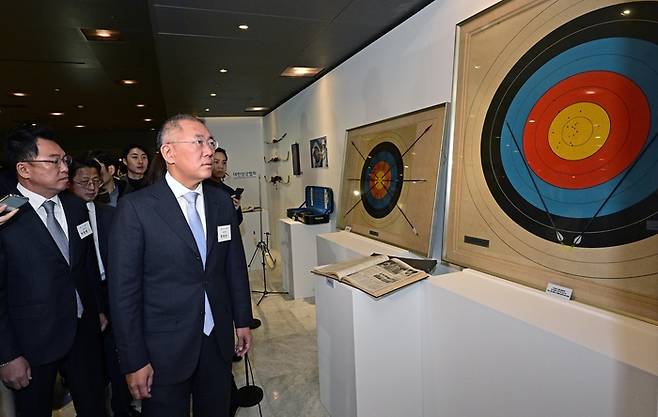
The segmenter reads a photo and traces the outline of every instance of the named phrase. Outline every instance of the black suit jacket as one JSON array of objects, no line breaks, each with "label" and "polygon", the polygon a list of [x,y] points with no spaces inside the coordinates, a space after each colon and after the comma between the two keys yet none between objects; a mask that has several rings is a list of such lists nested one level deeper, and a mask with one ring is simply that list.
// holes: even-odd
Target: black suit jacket
[{"label": "black suit jacket", "polygon": [[[237,327],[248,327],[252,320],[250,291],[244,252],[232,201],[227,194],[213,187],[203,186],[207,232],[207,254],[205,271],[191,231],[173,193],[164,178],[151,186],[123,197],[117,208],[109,244],[109,258],[108,277],[110,304],[122,373],[134,372],[149,363],[153,366],[157,383],[166,384],[179,382],[190,377],[197,365],[202,341],[204,317],[204,289],[207,293],[215,324],[213,332],[225,361],[230,361],[233,354],[234,338],[233,323]],[[218,227],[222,225],[230,225],[231,239],[218,243]]]},{"label": "black suit jacket", "polygon": [[77,328],[77,306],[75,294],[77,290],[85,310],[84,318],[98,323],[100,296],[98,281],[98,269],[92,235],[80,239],[77,226],[89,220],[87,209],[82,200],[68,193],[60,193],[59,197],[66,216],[68,226],[70,267],[61,253],[46,227],[30,204],[25,204],[16,216],[0,228],[0,364],[24,355],[32,366],[48,363],[63,357],[71,348]]}]

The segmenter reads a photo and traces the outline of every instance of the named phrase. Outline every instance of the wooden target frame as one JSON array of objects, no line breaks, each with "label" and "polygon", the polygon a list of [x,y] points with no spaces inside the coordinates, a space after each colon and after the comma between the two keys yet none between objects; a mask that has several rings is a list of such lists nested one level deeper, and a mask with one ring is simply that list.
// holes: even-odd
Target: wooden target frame
[{"label": "wooden target frame", "polygon": [[428,256],[431,249],[436,196],[446,116],[446,103],[429,108],[348,130],[338,222],[338,228],[350,227],[353,232]]},{"label": "wooden target frame", "polygon": [[458,24],[454,95],[453,143],[444,253],[446,261],[486,272],[543,290],[550,281],[573,289],[573,299],[658,324],[658,82],[658,1],[637,2],[601,0],[508,0]]}]

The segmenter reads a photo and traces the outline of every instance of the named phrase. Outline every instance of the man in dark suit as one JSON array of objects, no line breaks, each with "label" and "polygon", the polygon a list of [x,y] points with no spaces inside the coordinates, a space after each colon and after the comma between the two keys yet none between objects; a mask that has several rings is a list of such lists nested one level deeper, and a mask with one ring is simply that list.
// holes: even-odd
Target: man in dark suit
[{"label": "man in dark suit", "polygon": [[54,140],[52,133],[38,126],[13,130],[7,138],[6,157],[17,170],[18,184],[15,191],[30,199],[14,218],[0,228],[0,379],[13,391],[18,416],[50,417],[54,383],[58,370],[66,378],[73,400],[77,415],[81,417],[96,417],[104,415],[100,330],[100,293],[98,285],[98,271],[89,220],[84,202],[69,193],[59,193],[67,187],[70,158]]},{"label": "man in dark suit", "polygon": [[[90,221],[93,232],[93,237],[100,275],[100,282],[103,306],[105,311],[109,310],[108,302],[107,283],[105,268],[108,262],[107,253],[107,247],[109,231],[113,220],[114,207],[104,204],[95,202],[100,187],[103,183],[100,163],[94,159],[75,159],[69,168],[69,190],[75,195],[85,201],[89,214]],[[119,368],[115,342],[110,324],[103,333],[103,354],[105,362],[105,369],[110,380],[112,388],[111,405],[113,417],[128,417],[139,414],[131,406],[131,398],[124,378]]]},{"label": "man in dark suit", "polygon": [[[189,415],[190,395],[193,400],[194,416],[227,416],[229,411],[230,373],[231,359],[234,352],[242,356],[252,347],[249,325],[252,319],[250,294],[245,257],[233,204],[228,195],[201,182],[211,176],[212,156],[217,145],[202,120],[188,115],[177,115],[166,121],[158,135],[158,146],[167,166],[167,173],[163,179],[148,187],[123,197],[118,206],[110,239],[108,276],[111,311],[121,367],[133,397],[142,400],[142,411],[145,416],[170,417],[185,417]],[[237,339],[234,343],[234,326]]]}]

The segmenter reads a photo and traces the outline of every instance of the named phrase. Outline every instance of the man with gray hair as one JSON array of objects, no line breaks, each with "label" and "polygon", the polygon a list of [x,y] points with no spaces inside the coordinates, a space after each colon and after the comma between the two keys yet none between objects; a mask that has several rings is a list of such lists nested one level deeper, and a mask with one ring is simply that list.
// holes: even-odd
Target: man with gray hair
[{"label": "man with gray hair", "polygon": [[110,289],[110,304],[121,369],[124,373],[133,397],[142,400],[144,416],[173,417],[189,416],[190,395],[193,399],[193,415],[198,416],[227,416],[229,412],[231,360],[234,352],[243,357],[251,348],[250,324],[252,320],[250,292],[246,263],[234,206],[229,196],[218,189],[202,184],[211,174],[213,153],[218,146],[202,120],[190,115],[177,115],[166,121],[158,135],[157,144],[167,165],[166,177],[151,186],[125,196],[119,203],[109,244],[108,280]]}]

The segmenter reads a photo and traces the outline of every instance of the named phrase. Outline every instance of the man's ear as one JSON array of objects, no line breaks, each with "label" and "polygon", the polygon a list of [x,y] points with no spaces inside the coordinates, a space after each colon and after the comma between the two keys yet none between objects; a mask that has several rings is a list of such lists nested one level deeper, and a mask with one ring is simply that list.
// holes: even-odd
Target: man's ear
[{"label": "man's ear", "polygon": [[168,144],[163,144],[160,149],[160,153],[167,164],[175,164],[175,153],[173,149],[173,147]]},{"label": "man's ear", "polygon": [[18,162],[16,165],[16,170],[17,176],[18,176],[24,179],[28,179],[31,177],[30,168],[28,164],[23,162]]}]

